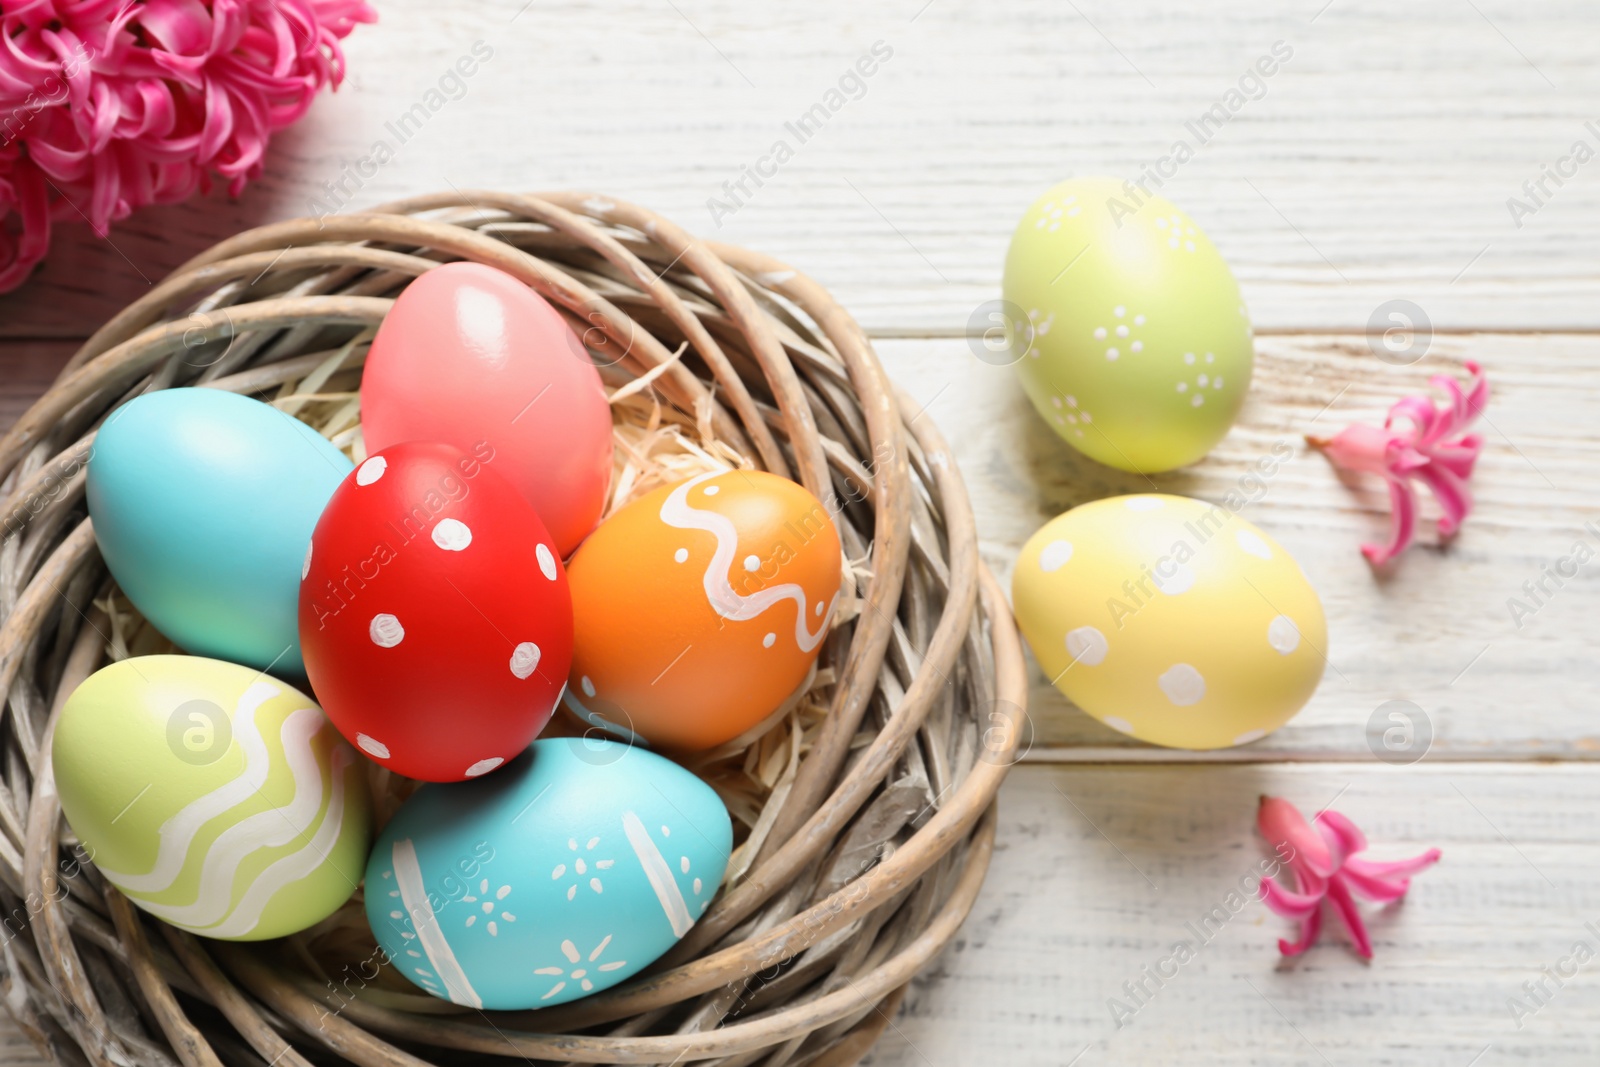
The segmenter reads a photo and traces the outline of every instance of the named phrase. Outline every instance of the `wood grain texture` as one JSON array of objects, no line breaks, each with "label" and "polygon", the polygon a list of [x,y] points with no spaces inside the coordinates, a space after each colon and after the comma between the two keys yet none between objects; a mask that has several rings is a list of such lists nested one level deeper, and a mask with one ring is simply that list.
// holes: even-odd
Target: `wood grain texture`
[{"label": "wood grain texture", "polygon": [[[1361,336],[1261,336],[1249,399],[1235,428],[1206,459],[1190,468],[1147,478],[1099,466],[1062,443],[1031,410],[1011,370],[981,363],[961,340],[882,340],[876,344],[891,374],[943,429],[970,483],[986,561],[1006,582],[1021,544],[1045,521],[1075,505],[1107,495],[1156,490],[1223,502],[1233,492],[1250,501],[1238,514],[1270,533],[1296,557],[1321,595],[1329,622],[1329,664],[1316,697],[1289,725],[1254,746],[1198,755],[1151,749],[1071,708],[1036,670],[1029,711],[1036,737],[1030,758],[1180,760],[1342,759],[1366,755],[1392,724],[1385,713],[1371,736],[1368,721],[1386,700],[1412,700],[1432,722],[1432,759],[1600,757],[1594,698],[1600,671],[1592,650],[1598,557],[1564,580],[1542,575],[1582,539],[1599,558],[1600,501],[1600,338],[1588,335],[1473,335],[1436,337],[1428,355],[1413,367],[1392,367],[1376,359]],[[1488,366],[1494,392],[1487,413],[1487,444],[1473,481],[1477,507],[1454,543],[1440,548],[1431,523],[1438,511],[1425,501],[1419,543],[1385,573],[1375,576],[1356,547],[1387,532],[1388,495],[1377,478],[1342,480],[1301,435],[1334,432],[1351,420],[1380,422],[1389,403],[1408,392],[1426,391],[1430,374],[1460,374],[1464,358]],[[1267,474],[1257,467],[1281,441],[1294,455]],[[1512,596],[1537,610],[1518,619],[1507,605]],[[1545,581],[1540,607],[1521,586]]]},{"label": "wood grain texture", "polygon": [[[999,844],[988,880],[963,933],[936,970],[918,979],[870,1063],[875,1067],[938,1067],[959,1062],[1043,1067],[1117,1065],[1456,1065],[1592,1063],[1600,1026],[1600,986],[1593,961],[1568,978],[1519,1029],[1507,999],[1515,996],[1536,1007],[1521,988],[1585,942],[1600,952],[1600,873],[1591,813],[1600,801],[1600,776],[1587,766],[1427,765],[1403,771],[1370,765],[1126,768],[1021,768],[1002,791]],[[1416,878],[1405,902],[1380,911],[1366,905],[1376,958],[1364,965],[1334,932],[1298,961],[1279,962],[1276,941],[1292,927],[1253,901],[1228,917],[1207,944],[1190,932],[1267,853],[1252,824],[1259,793],[1285,796],[1309,811],[1333,802],[1368,834],[1376,858],[1403,858],[1437,845],[1443,860]],[[1200,947],[1194,957],[1140,1006],[1125,990],[1184,940]],[[1107,1001],[1116,997],[1136,1012],[1119,1030]]]},{"label": "wood grain texture", "polygon": [[[0,303],[0,330],[11,336],[80,336],[192,254],[247,226],[333,207],[352,208],[448,186],[521,190],[591,188],[646,204],[697,232],[763,250],[809,271],[875,332],[960,334],[976,304],[995,295],[1006,241],[1026,206],[1056,180],[1089,173],[1133,177],[1186,136],[1198,147],[1163,189],[1205,227],[1235,268],[1259,328],[1360,330],[1383,300],[1415,299],[1440,326],[1535,329],[1600,327],[1600,286],[1590,240],[1600,197],[1600,163],[1577,169],[1518,228],[1506,201],[1583,139],[1598,149],[1600,121],[1600,10],[1583,1],[1445,0],[1242,0],[1236,3],[898,0],[869,7],[844,0],[797,5],[733,0],[536,0],[445,6],[418,0],[386,0],[378,26],[360,28],[348,41],[350,80],[271,146],[265,176],[236,203],[221,196],[144,212],[119,224],[106,246],[80,225],[63,224],[42,276]],[[1185,126],[1217,101],[1280,39],[1294,54],[1204,145]],[[784,127],[818,102],[877,40],[894,53],[805,143]],[[706,202],[785,138],[795,153],[719,227]],[[481,39],[494,55],[447,92],[403,142],[397,123]],[[381,139],[393,158],[359,173]]]}]

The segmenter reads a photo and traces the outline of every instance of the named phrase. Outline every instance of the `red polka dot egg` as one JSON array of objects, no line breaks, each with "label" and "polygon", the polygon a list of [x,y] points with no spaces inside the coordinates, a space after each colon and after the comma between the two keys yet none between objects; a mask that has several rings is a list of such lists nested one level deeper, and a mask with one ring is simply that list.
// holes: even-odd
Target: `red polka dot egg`
[{"label": "red polka dot egg", "polygon": [[548,531],[526,498],[493,468],[497,454],[486,445],[471,455],[443,443],[409,442],[374,453],[345,478],[327,505],[312,535],[301,582],[299,628],[308,676],[324,711],[340,732],[371,759],[405,776],[433,781],[457,781],[485,774],[520,753],[544,727],[560,698],[572,655],[572,609],[566,574]]}]

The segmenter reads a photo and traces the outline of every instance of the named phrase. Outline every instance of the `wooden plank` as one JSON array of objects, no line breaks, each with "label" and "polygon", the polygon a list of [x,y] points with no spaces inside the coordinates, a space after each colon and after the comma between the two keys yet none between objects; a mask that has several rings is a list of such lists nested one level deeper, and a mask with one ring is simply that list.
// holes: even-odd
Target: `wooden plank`
[{"label": "wooden plank", "polygon": [[[1500,764],[1402,769],[1362,765],[1151,768],[1019,768],[1003,788],[998,848],[983,893],[954,946],[910,990],[903,1010],[868,1062],[874,1067],[927,1067],[951,1063],[1001,1063],[1018,1067],[1115,1064],[1258,1065],[1591,1064],[1600,1027],[1600,990],[1589,964],[1572,975],[1575,944],[1600,954],[1600,863],[1590,814],[1600,802],[1600,773],[1588,765],[1535,768]],[[1403,858],[1437,845],[1442,862],[1416,878],[1404,903],[1383,909],[1364,905],[1376,952],[1369,965],[1348,950],[1333,918],[1321,944],[1299,960],[1280,962],[1276,939],[1293,935],[1291,925],[1253,901],[1232,912],[1228,896],[1268,853],[1253,829],[1257,795],[1285,795],[1309,813],[1331,802],[1366,832],[1375,858]],[[1183,940],[1198,950],[1160,986],[1144,977]],[[1543,980],[1550,994],[1539,1008],[1522,985]],[[1108,1002],[1112,997],[1133,1009],[1119,1029]],[[1540,974],[1546,967],[1569,971],[1560,986]],[[1508,1002],[1514,996],[1534,1011],[1519,1020]],[[1192,933],[1219,906],[1227,918]],[[1123,987],[1145,981],[1142,1005]]]},{"label": "wooden plank", "polygon": [[[1199,6],[1176,0],[1124,4],[1022,0],[976,8],[949,0],[913,0],[869,10],[845,0],[752,8],[735,0],[627,0],[599,10],[587,3],[459,5],[388,0],[379,26],[360,28],[348,43],[350,81],[272,145],[266,176],[235,203],[220,196],[142,213],[116,226],[110,245],[66,222],[40,278],[0,303],[4,335],[80,337],[188,256],[247,226],[332,206],[351,208],[449,187],[590,188],[647,203],[696,231],[762,248],[815,275],[873,331],[960,334],[973,307],[995,295],[1006,239],[1025,207],[1055,180],[1085,173],[1135,176],[1187,137],[1196,151],[1163,188],[1203,224],[1233,264],[1260,328],[1362,330],[1377,305],[1396,296],[1416,300],[1441,327],[1600,328],[1600,285],[1588,237],[1600,202],[1600,179],[1587,166],[1556,186],[1519,228],[1506,203],[1584,139],[1595,149],[1598,8],[1581,0],[1536,4],[1282,0]],[[1185,125],[1221,101],[1280,39],[1294,55],[1202,145]],[[826,96],[877,40],[894,52],[804,143],[785,127]],[[795,153],[727,218],[714,219],[707,202],[782,139]],[[480,39],[494,52],[402,141],[396,125]],[[382,139],[393,158],[364,165]]]},{"label": "wooden plank", "polygon": [[0,341],[0,434],[9,428],[48,388],[77,347],[72,341]]},{"label": "wooden plank", "polygon": [[[1591,562],[1557,587],[1541,574],[1582,538],[1600,558],[1600,534],[1584,530],[1599,496],[1600,338],[1586,335],[1468,335],[1437,338],[1427,358],[1411,368],[1392,367],[1374,358],[1361,337],[1262,337],[1249,400],[1234,430],[1204,462],[1178,472],[1145,478],[1096,465],[1062,443],[1031,410],[1011,370],[979,362],[961,340],[879,341],[876,346],[894,379],[921,404],[946,435],[974,500],[985,558],[1006,583],[1019,546],[1044,522],[1075,505],[1107,495],[1156,490],[1222,502],[1233,491],[1253,500],[1239,514],[1269,532],[1295,556],[1320,593],[1330,625],[1330,666],[1315,698],[1295,720],[1260,743],[1204,759],[1334,759],[1369,755],[1368,723],[1381,703],[1412,700],[1431,723],[1433,758],[1595,758],[1600,746],[1593,695],[1600,686],[1600,665],[1592,654],[1594,587],[1600,563]],[[1388,575],[1375,577],[1356,546],[1386,533],[1387,495],[1375,478],[1342,483],[1328,463],[1300,440],[1304,432],[1331,433],[1353,420],[1380,422],[1391,400],[1425,388],[1428,375],[1458,370],[1463,358],[1486,365],[1494,389],[1483,430],[1489,438],[1474,479],[1476,509],[1453,546],[1437,548],[1428,500],[1418,542]],[[1035,759],[1191,759],[1134,742],[1072,708],[1035,670],[1031,712]],[[1517,622],[1506,603],[1513,596],[1531,604],[1522,584],[1546,580],[1545,605]],[[1295,450],[1272,474],[1252,480],[1253,466],[1281,441]],[[1392,724],[1384,714],[1377,718],[1376,741]]]}]

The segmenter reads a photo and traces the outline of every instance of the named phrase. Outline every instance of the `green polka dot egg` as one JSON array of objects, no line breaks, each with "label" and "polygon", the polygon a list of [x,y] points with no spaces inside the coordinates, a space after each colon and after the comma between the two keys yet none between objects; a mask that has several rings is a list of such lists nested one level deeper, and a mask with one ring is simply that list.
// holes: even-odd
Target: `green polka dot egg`
[{"label": "green polka dot egg", "polygon": [[1017,362],[1020,379],[1034,407],[1067,443],[1099,462],[1124,470],[1145,473],[1175,469],[1200,459],[1227,433],[1243,402],[1253,369],[1253,332],[1234,277],[1219,252],[1192,219],[1172,203],[1119,180],[1074,179],[1053,187],[1030,208],[1015,230],[1005,265],[1003,291],[1020,338],[1028,343]]},{"label": "green polka dot egg", "polygon": [[1227,508],[1179,496],[1149,494],[1108,498],[1079,506],[1047,523],[1022,548],[1013,577],[1013,599],[1018,623],[1045,674],[1065,696],[1106,725],[1140,740],[1184,749],[1212,749],[1254,742],[1287,722],[1311,697],[1323,673],[1327,640],[1324,614],[1315,590],[1287,551],[1259,529]]}]

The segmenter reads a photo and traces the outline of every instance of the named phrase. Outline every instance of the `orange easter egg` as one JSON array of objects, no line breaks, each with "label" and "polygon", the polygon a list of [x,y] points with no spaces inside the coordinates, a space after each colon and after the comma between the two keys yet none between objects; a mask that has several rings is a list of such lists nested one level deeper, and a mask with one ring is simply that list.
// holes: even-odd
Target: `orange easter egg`
[{"label": "orange easter egg", "polygon": [[567,573],[573,600],[575,643],[566,701],[571,709],[593,724],[668,750],[699,751],[732,740],[768,718],[804,683],[828,632],[840,589],[842,559],[838,534],[824,505],[799,484],[763,471],[726,471],[705,474],[653,491],[617,511],[587,538],[570,561]]}]

